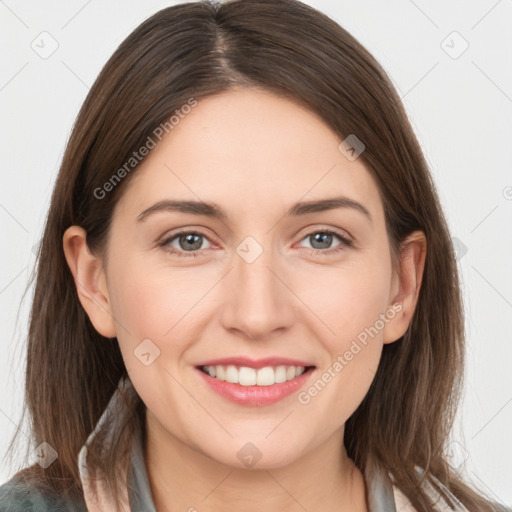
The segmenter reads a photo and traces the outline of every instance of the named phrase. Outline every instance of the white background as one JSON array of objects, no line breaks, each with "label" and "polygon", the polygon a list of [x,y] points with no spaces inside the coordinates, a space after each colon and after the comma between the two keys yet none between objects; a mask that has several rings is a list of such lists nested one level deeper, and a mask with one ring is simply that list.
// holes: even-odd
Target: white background
[{"label": "white background", "polygon": [[[466,390],[453,437],[454,465],[462,464],[466,478],[505,504],[512,505],[512,338],[511,334],[512,304],[512,26],[512,0],[453,1],[397,0],[387,1],[312,0],[305,2],[331,16],[368,48],[389,74],[403,100],[438,187],[453,236],[459,240],[459,262],[465,297],[468,355]],[[1,353],[0,366],[0,457],[4,454],[19,418],[23,399],[24,350],[31,290],[20,308],[21,297],[34,263],[33,246],[38,242],[63,151],[78,109],[104,63],[124,38],[148,16],[173,2],[151,1],[75,0],[46,2],[8,0],[0,1],[1,72],[0,81],[1,134],[0,139],[0,231],[1,235],[0,296]],[[31,48],[46,37],[45,48],[50,48],[50,36],[39,36],[46,30],[58,44],[57,50],[44,60]],[[0,463],[0,482],[9,479],[14,469]],[[470,46],[457,58],[453,58],[464,46],[456,31]]]}]

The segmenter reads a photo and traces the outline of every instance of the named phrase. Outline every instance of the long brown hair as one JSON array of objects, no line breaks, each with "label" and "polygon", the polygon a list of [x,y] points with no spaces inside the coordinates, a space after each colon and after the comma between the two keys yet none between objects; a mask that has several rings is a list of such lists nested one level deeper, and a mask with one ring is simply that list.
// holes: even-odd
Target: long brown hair
[{"label": "long brown hair", "polygon": [[[34,447],[45,440],[58,451],[58,458],[45,470],[34,464],[23,474],[61,494],[78,495],[82,492],[76,456],[101,415],[120,378],[128,377],[116,339],[105,339],[93,327],[77,297],[74,281],[65,259],[62,244],[65,229],[76,224],[87,230],[87,243],[92,251],[104,255],[114,207],[137,167],[99,199],[98,192],[169,116],[193,98],[197,100],[240,86],[261,88],[299,102],[318,114],[335,133],[344,138],[353,133],[366,145],[361,157],[378,184],[384,206],[387,231],[393,253],[398,255],[401,241],[414,230],[423,230],[427,239],[427,255],[419,299],[410,327],[400,340],[384,346],[378,371],[366,397],[346,423],[344,440],[348,455],[362,471],[376,465],[392,473],[394,481],[418,511],[431,511],[432,502],[421,484],[434,476],[470,510],[493,511],[495,505],[467,485],[444,458],[462,386],[464,369],[464,321],[457,267],[449,232],[428,167],[397,93],[382,67],[356,39],[325,15],[296,0],[235,0],[222,3],[192,2],[165,8],[146,20],[126,38],[105,65],[86,98],[69,139],[53,194],[38,256],[35,289],[29,325],[25,390]],[[125,465],[131,436],[144,425],[145,406],[134,392],[126,398],[128,411],[110,452],[90,455],[90,464],[100,465],[114,497],[119,495],[116,464],[119,458]],[[417,465],[425,470],[422,479],[414,469]]]}]

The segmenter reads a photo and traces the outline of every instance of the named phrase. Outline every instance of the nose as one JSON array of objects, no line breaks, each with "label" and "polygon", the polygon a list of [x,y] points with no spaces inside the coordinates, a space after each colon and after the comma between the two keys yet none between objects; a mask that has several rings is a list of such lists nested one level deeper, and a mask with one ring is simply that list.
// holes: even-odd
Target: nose
[{"label": "nose", "polygon": [[[248,340],[268,340],[278,332],[287,329],[296,321],[297,299],[293,293],[288,282],[290,278],[283,261],[280,261],[278,255],[269,248],[264,249],[253,241],[244,246],[242,242],[233,256],[232,270],[226,277],[223,292],[225,299],[222,305],[221,320],[225,329],[242,333]],[[257,255],[256,259],[250,260]]]}]

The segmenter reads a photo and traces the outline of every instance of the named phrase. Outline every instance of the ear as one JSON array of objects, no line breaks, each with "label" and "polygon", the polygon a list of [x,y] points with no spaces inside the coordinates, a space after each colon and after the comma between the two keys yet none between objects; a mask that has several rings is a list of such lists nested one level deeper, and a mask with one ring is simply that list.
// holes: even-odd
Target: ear
[{"label": "ear", "polygon": [[[426,256],[426,250],[427,244],[425,234],[421,231],[415,231],[404,240],[400,248],[400,260],[397,267],[393,272],[389,302],[388,316],[390,320],[386,324],[383,333],[384,343],[391,343],[402,337],[408,328],[414,313],[418,298],[422,280]],[[391,308],[395,314],[391,315]]]},{"label": "ear", "polygon": [[109,300],[105,273],[104,273],[102,260],[90,252],[86,240],[86,231],[78,226],[71,226],[65,232],[63,238],[63,247],[66,259],[74,279],[79,300],[96,330],[102,335],[108,338],[116,337],[116,328]]}]

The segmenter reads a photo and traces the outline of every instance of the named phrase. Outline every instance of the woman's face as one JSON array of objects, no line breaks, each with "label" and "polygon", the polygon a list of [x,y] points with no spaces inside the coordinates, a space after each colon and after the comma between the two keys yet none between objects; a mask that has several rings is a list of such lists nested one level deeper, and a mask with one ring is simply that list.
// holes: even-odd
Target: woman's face
[{"label": "woman's face", "polygon": [[[405,330],[400,303],[392,307],[401,291],[398,276],[393,272],[383,210],[377,185],[359,158],[349,159],[338,147],[342,141],[316,115],[286,99],[253,89],[237,89],[201,100],[143,160],[115,208],[108,246],[108,265],[105,270],[109,306],[115,331],[129,376],[148,409],[148,422],[195,450],[225,464],[242,467],[245,455],[261,456],[257,467],[280,467],[293,461],[340,432],[367,392],[377,369],[384,343],[396,340]],[[197,366],[241,356],[249,361],[236,361],[224,378],[251,383],[255,375],[262,385],[256,387],[226,382],[207,375]],[[296,206],[343,197],[343,201],[331,208]],[[167,201],[198,203],[195,208],[152,207]],[[289,365],[313,367],[294,379]],[[204,204],[215,203],[225,216],[210,215]],[[274,358],[258,366],[273,367],[257,373],[258,359]],[[270,384],[286,375],[289,383]]]}]

